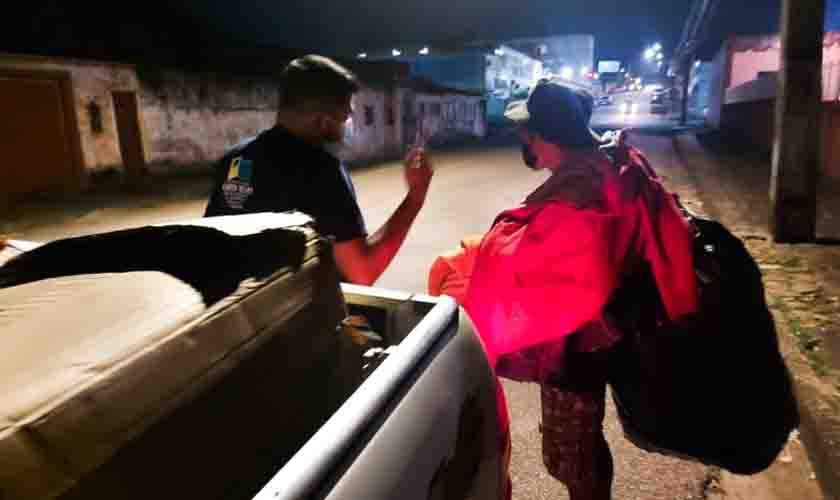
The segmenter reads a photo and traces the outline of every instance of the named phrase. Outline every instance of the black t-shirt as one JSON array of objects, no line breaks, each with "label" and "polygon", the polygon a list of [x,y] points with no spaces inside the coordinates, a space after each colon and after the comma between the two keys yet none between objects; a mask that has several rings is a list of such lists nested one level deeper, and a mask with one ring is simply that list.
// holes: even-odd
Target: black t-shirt
[{"label": "black t-shirt", "polygon": [[356,198],[352,181],[344,165],[332,155],[323,149],[300,140],[281,127],[275,127],[239,144],[226,153],[217,164],[214,185],[205,213],[205,217],[260,212],[278,212],[296,210],[306,213],[315,219],[318,231],[323,235],[333,237],[338,243],[366,236],[367,232]]}]

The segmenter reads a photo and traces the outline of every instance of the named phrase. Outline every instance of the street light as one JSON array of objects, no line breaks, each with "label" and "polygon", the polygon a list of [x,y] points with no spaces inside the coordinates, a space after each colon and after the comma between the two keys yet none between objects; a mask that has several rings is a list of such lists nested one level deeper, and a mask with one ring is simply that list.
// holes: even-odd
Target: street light
[{"label": "street light", "polygon": [[431,52],[430,51],[428,47],[422,47],[424,48],[420,49],[418,53],[421,55],[427,55]]},{"label": "street light", "polygon": [[494,50],[494,54],[497,56],[501,56],[504,55],[504,50],[503,52],[502,48],[497,48]]},{"label": "street light", "polygon": [[397,57],[401,55],[401,51],[397,49],[392,49],[392,55],[393,57]]},{"label": "street light", "polygon": [[656,56],[656,52],[653,48],[649,48],[645,50],[644,55],[645,59],[647,60],[651,60]]},{"label": "street light", "polygon": [[366,59],[368,57],[367,53],[363,52],[357,55],[357,58],[362,59]]}]

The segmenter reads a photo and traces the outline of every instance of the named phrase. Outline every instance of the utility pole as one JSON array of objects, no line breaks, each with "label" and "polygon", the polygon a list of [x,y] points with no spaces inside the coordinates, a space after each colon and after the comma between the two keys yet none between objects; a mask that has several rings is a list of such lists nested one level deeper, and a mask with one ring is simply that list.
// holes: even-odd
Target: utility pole
[{"label": "utility pole", "polygon": [[775,241],[786,243],[811,242],[816,239],[816,211],[817,183],[821,157],[820,150],[821,146],[822,64],[825,8],[825,0],[783,0],[781,47],[782,51],[776,112],[773,162],[770,193],[771,201],[771,230]]},{"label": "utility pole", "polygon": [[671,66],[674,73],[681,76],[682,80],[681,124],[686,125],[688,112],[688,92],[690,81],[691,69],[697,48],[706,37],[709,25],[719,5],[720,0],[693,0],[683,30],[680,40],[675,51]]},{"label": "utility pole", "polygon": [[689,61],[683,61],[681,72],[682,74],[682,92],[680,124],[684,127],[687,123],[688,114],[689,90],[692,66],[689,59]]}]

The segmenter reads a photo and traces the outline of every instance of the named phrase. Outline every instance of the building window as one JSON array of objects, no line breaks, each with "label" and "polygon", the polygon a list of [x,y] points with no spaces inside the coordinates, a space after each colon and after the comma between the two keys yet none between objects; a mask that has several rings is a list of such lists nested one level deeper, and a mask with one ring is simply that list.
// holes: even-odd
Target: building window
[{"label": "building window", "polygon": [[375,117],[374,110],[373,106],[364,106],[364,112],[365,116],[364,120],[366,126],[373,126],[375,122]]},{"label": "building window", "polygon": [[424,115],[425,113],[425,103],[421,102],[417,104],[417,111],[418,115]]},{"label": "building window", "polygon": [[431,103],[430,105],[430,109],[429,111],[431,116],[436,117],[440,117],[441,115],[441,104],[439,103]]}]

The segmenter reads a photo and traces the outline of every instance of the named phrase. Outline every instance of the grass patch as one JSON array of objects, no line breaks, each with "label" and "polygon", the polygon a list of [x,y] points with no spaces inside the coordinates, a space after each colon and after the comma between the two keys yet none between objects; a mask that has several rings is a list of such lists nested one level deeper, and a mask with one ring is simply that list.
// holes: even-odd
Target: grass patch
[{"label": "grass patch", "polygon": [[782,266],[787,268],[792,267],[801,267],[803,263],[803,258],[796,256],[789,256],[780,260],[779,263]]},{"label": "grass patch", "polygon": [[819,377],[824,377],[829,375],[829,370],[821,347],[822,341],[817,331],[812,328],[803,328],[799,319],[794,318],[787,321],[791,329],[791,333],[796,340],[798,348],[807,359],[811,367]]}]

